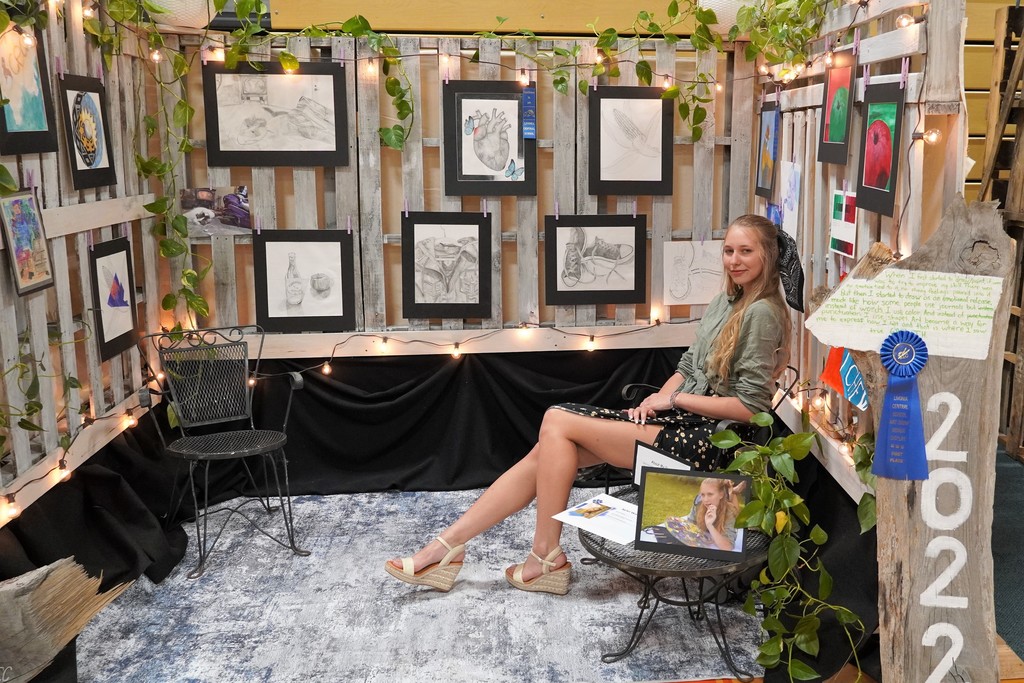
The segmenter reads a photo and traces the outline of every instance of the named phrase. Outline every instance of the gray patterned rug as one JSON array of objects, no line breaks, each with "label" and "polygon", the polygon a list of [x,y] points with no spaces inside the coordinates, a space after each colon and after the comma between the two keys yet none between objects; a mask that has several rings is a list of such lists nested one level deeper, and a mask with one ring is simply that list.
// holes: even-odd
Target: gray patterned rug
[{"label": "gray patterned rug", "polygon": [[[185,578],[195,562],[194,545],[174,573],[158,586],[143,578],[92,621],[77,641],[79,682],[182,681],[233,683],[257,681],[447,681],[677,681],[729,676],[705,623],[693,624],[684,609],[665,605],[658,610],[638,648],[623,661],[603,665],[600,654],[621,649],[633,627],[640,589],[634,580],[605,565],[583,566],[578,561],[584,554],[575,531],[567,527],[562,542],[574,565],[574,581],[567,596],[518,592],[507,585],[501,571],[527,555],[532,531],[532,508],[514,517],[470,543],[465,566],[452,592],[444,594],[399,583],[384,572],[383,563],[392,555],[409,553],[453,519],[480,491],[433,493],[383,493],[295,498],[295,516],[300,545],[313,554],[298,558],[257,533],[237,516],[229,523],[204,576],[192,581]],[[722,614],[737,664],[760,675],[754,661],[761,634],[757,621],[730,603]],[[573,501],[583,501],[595,491],[576,490]]]}]

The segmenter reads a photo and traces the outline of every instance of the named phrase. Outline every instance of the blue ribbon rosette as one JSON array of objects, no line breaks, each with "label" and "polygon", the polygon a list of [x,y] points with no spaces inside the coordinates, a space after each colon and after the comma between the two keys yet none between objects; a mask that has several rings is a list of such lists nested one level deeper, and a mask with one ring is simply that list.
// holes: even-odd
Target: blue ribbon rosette
[{"label": "blue ribbon rosette", "polygon": [[921,410],[916,376],[923,368],[928,358],[927,346],[922,338],[913,332],[902,330],[893,333],[883,341],[880,351],[881,361],[888,373],[888,382],[883,404],[872,472],[879,477],[904,480],[923,480],[928,478],[928,468]]}]

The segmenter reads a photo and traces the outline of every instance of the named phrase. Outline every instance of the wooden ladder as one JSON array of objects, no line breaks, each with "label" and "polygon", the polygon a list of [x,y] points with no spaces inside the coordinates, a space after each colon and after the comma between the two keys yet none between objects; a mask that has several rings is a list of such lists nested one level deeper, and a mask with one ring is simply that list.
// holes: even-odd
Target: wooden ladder
[{"label": "wooden ladder", "polygon": [[1021,88],[1024,77],[1024,49],[1019,49],[1024,31],[1024,7],[1001,7],[996,11],[994,44],[997,48],[994,55],[987,114],[986,147],[979,198],[999,200],[1004,211],[1004,227],[1016,241],[1016,265],[1012,275],[1010,316],[1004,353],[1000,402],[999,441],[1011,457],[1024,461],[1024,325],[1021,265],[1024,261],[1024,139],[1024,101],[1021,96]]}]

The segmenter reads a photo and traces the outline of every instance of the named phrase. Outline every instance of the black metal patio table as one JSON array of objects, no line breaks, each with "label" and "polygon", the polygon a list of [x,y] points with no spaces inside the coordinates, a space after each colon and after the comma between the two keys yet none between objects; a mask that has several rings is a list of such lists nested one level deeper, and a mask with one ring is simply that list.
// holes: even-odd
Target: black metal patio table
[{"label": "black metal patio table", "polygon": [[[753,681],[753,674],[738,669],[733,659],[721,620],[719,597],[745,570],[765,563],[770,538],[759,531],[746,530],[746,551],[742,560],[737,562],[702,558],[634,549],[631,544],[623,545],[580,529],[579,536],[584,548],[594,556],[582,560],[583,564],[604,563],[621,571],[641,584],[643,591],[638,603],[640,610],[631,636],[623,650],[602,654],[602,661],[609,663],[617,661],[628,655],[636,648],[660,603],[686,607],[693,621],[706,620],[710,631],[728,668],[741,681]],[[659,583],[668,578],[679,578],[682,585],[682,599],[667,596]],[[617,492],[613,495],[628,502],[635,502],[638,492],[634,489],[626,492]],[[686,579],[697,581],[697,594],[691,598]],[[713,613],[705,607],[710,602],[714,607]]]}]

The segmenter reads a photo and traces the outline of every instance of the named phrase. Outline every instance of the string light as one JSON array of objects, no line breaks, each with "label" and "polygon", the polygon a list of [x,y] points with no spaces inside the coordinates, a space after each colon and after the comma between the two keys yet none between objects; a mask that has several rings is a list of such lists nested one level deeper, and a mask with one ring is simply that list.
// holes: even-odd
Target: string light
[{"label": "string light", "polygon": [[131,409],[127,409],[123,422],[125,428],[134,428],[137,424],[137,420],[134,416]]},{"label": "string light", "polygon": [[665,77],[664,76],[662,85],[663,89],[667,90],[671,85],[671,81],[670,81],[669,77]]},{"label": "string light", "polygon": [[21,38],[24,45],[30,47],[34,46],[36,42],[35,38],[30,31],[25,30],[19,26],[15,26],[15,31],[21,35]]},{"label": "string light", "polygon": [[67,462],[65,458],[60,458],[58,462],[58,477],[60,481],[65,481],[71,476],[71,471],[68,467]]},{"label": "string light", "polygon": [[811,403],[813,408],[820,410],[825,404],[825,398],[824,391],[820,391],[817,396],[815,396]]},{"label": "string light", "polygon": [[588,340],[586,344],[586,351],[590,352],[594,351],[596,347],[595,337],[594,335],[590,335]]},{"label": "string light", "polygon": [[380,344],[380,353],[388,353],[388,339],[386,336],[381,339]]},{"label": "string light", "polygon": [[257,381],[255,377],[251,376],[248,380],[248,385],[249,387],[253,387],[255,386]]},{"label": "string light", "polygon": [[165,378],[165,376],[164,372],[160,371],[156,373],[156,379],[158,382],[162,382]]},{"label": "string light", "polygon": [[452,358],[456,359],[460,358],[462,354],[458,342],[456,342],[451,353]]},{"label": "string light", "polygon": [[906,13],[898,16],[896,20],[896,25],[900,28],[906,28],[915,24],[916,22],[915,18],[911,15]]},{"label": "string light", "polygon": [[162,53],[157,49],[155,49],[150,52],[150,58],[154,63],[158,63],[162,61]]},{"label": "string light", "polygon": [[521,69],[519,76],[519,82],[526,87],[529,83],[529,78],[525,69]]},{"label": "string light", "polygon": [[824,58],[825,65],[831,67],[834,62],[834,55],[833,51],[828,51]]},{"label": "string light", "polygon": [[87,4],[83,6],[82,14],[84,18],[93,18],[95,15],[95,10],[91,4]]},{"label": "string light", "polygon": [[715,88],[717,92],[722,92],[723,90],[723,85],[720,83],[716,83]]},{"label": "string light", "polygon": [[17,518],[21,514],[21,509],[17,504],[15,498],[15,494],[10,493],[5,496],[6,502],[6,515],[9,520]]},{"label": "string light", "polygon": [[325,361],[321,368],[322,374],[326,375],[330,375],[332,372],[332,368],[329,361]]},{"label": "string light", "polygon": [[913,133],[912,139],[917,140],[923,140],[926,144],[933,145],[941,140],[942,135],[940,130],[934,128],[926,130],[922,133],[918,132]]},{"label": "string light", "polygon": [[523,322],[518,327],[518,336],[523,339],[527,338],[531,336],[531,331],[527,323]]},{"label": "string light", "polygon": [[375,75],[377,71],[375,60],[369,59],[367,62],[366,72],[371,75]]},{"label": "string light", "polygon": [[758,68],[759,73],[764,76],[768,76],[771,72],[769,67],[763,62]]}]

